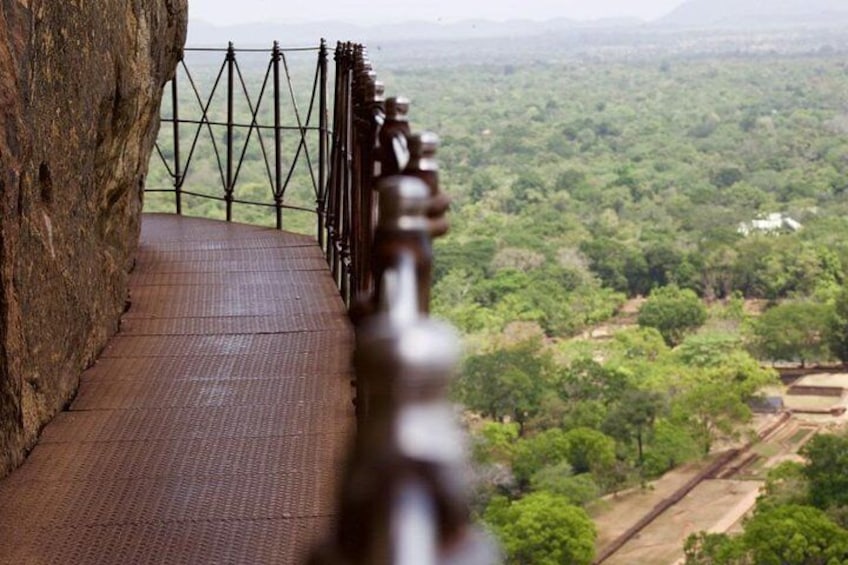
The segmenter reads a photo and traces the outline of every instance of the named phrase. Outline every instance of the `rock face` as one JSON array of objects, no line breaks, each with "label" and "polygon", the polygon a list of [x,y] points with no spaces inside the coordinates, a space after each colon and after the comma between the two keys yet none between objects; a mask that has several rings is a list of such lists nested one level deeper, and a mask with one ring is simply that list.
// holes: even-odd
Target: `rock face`
[{"label": "rock face", "polygon": [[126,301],[126,282],[138,238],[144,178],[158,127],[158,110],[163,86],[174,71],[185,37],[187,14],[186,0],[0,0],[0,478],[20,463],[44,424],[69,401],[76,389],[81,371],[94,360],[109,336],[115,332]]}]

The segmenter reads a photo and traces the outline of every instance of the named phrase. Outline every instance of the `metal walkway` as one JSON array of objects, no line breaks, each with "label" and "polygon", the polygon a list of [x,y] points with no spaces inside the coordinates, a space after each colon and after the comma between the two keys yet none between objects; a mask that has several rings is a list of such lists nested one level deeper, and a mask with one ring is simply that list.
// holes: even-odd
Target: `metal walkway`
[{"label": "metal walkway", "polygon": [[131,278],[131,307],[122,319],[121,330],[108,344],[97,363],[84,373],[78,395],[70,407],[45,428],[40,441],[22,467],[0,483],[0,564],[297,563],[328,524],[346,440],[354,425],[349,374],[352,334],[344,309],[319,248],[310,238],[263,228],[167,215],[145,215],[136,269]]}]

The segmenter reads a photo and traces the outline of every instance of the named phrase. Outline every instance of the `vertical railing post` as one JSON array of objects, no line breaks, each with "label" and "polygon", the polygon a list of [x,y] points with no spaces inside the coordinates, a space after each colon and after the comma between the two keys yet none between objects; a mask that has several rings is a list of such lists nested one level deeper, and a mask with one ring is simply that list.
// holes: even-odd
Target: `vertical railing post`
[{"label": "vertical railing post", "polygon": [[337,276],[337,251],[336,246],[338,234],[337,228],[338,206],[337,201],[339,197],[341,177],[344,172],[341,155],[342,133],[341,123],[344,110],[343,87],[343,78],[345,61],[343,44],[338,42],[334,53],[335,69],[333,130],[333,138],[327,199],[327,246],[326,250],[327,260],[331,268],[334,280],[338,281]]},{"label": "vertical railing post", "polygon": [[233,145],[234,123],[234,78],[235,52],[233,43],[229,42],[226,56],[227,68],[227,108],[226,131],[227,148],[226,163],[226,185],[225,189],[226,219],[228,222],[232,221],[232,210],[234,186],[233,167]]},{"label": "vertical railing post", "polygon": [[[374,78],[370,95],[371,104],[369,114],[370,126],[367,139],[368,157],[369,162],[362,174],[369,179],[368,189],[364,191],[363,198],[365,203],[364,207],[369,213],[364,219],[364,232],[368,248],[372,249],[377,218],[377,210],[373,180],[381,176],[381,168],[379,135],[385,122],[385,109],[384,84]],[[366,295],[373,292],[374,283],[370,256],[365,256],[366,263],[361,271],[362,282],[361,287]]]},{"label": "vertical railing post", "polygon": [[[180,147],[180,128],[179,109],[178,86],[178,69],[177,69],[171,82],[172,110],[172,127],[173,143],[174,165],[174,178],[175,206],[176,214],[181,215],[182,211],[182,200],[181,196],[183,179],[182,176]],[[182,63],[183,56],[181,55],[180,59]]]},{"label": "vertical railing post", "polygon": [[375,563],[398,565],[437,565],[443,563],[462,563],[468,565],[494,565],[500,558],[490,539],[471,525],[462,437],[447,393],[459,356],[458,336],[449,326],[428,318],[421,286],[429,279],[427,258],[430,254],[430,188],[419,177],[396,175],[380,179],[377,187],[380,214],[375,233],[373,265],[376,284],[372,312],[357,325],[354,367],[356,372],[358,428],[341,491],[340,511],[334,535],[312,555],[310,565],[369,565]]},{"label": "vertical railing post", "polygon": [[[424,182],[430,192],[430,200],[427,213],[430,230],[430,236],[434,238],[444,235],[448,230],[448,222],[446,216],[450,203],[450,198],[439,189],[438,164],[435,156],[439,142],[438,136],[431,132],[414,133],[408,138],[409,161],[403,174],[415,177]],[[421,303],[428,313],[430,282],[428,278],[421,289],[428,295]]]},{"label": "vertical railing post", "polygon": [[272,54],[273,74],[273,93],[274,115],[274,154],[275,176],[275,186],[274,195],[276,218],[276,228],[281,231],[283,227],[282,215],[283,181],[282,156],[282,140],[280,98],[280,63],[282,56],[278,41],[274,41]]},{"label": "vertical railing post", "polygon": [[356,295],[364,295],[368,290],[366,272],[369,268],[370,259],[371,223],[370,194],[373,183],[372,151],[374,143],[372,137],[374,129],[372,104],[375,97],[374,90],[376,75],[364,48],[360,47],[357,57],[355,78],[356,86],[356,150],[354,154],[354,180],[356,191],[354,199],[355,205],[355,214],[358,220],[352,239],[355,259],[355,264],[352,275],[352,284]]},{"label": "vertical railing post", "polygon": [[350,243],[351,235],[352,205],[352,153],[354,141],[353,88],[354,71],[352,61],[355,47],[348,45],[348,60],[345,67],[344,82],[345,103],[343,125],[343,161],[344,173],[342,177],[341,205],[340,210],[340,249],[339,253],[340,267],[340,288],[342,296],[347,304],[350,304],[350,270],[351,248]]},{"label": "vertical railing post", "polygon": [[327,50],[326,41],[322,38],[320,43],[319,54],[319,142],[318,196],[317,201],[317,234],[320,248],[324,248],[325,243],[324,239],[327,183]]},{"label": "vertical railing post", "polygon": [[353,62],[351,91],[352,101],[350,163],[351,180],[350,217],[356,221],[350,226],[348,239],[349,245],[350,262],[349,275],[350,295],[354,297],[358,296],[360,291],[359,278],[359,270],[362,266],[361,228],[363,215],[361,205],[362,184],[363,142],[362,138],[363,124],[362,104],[364,97],[364,84],[367,62],[362,46],[357,46]]},{"label": "vertical railing post", "polygon": [[332,200],[331,232],[332,238],[330,243],[332,258],[331,262],[334,279],[339,287],[341,286],[341,225],[343,213],[343,194],[347,172],[346,153],[345,146],[347,142],[346,138],[347,100],[348,96],[346,91],[347,79],[348,45],[340,45],[338,49],[336,99],[335,97],[336,111],[334,129],[336,152],[334,163],[335,174]]}]

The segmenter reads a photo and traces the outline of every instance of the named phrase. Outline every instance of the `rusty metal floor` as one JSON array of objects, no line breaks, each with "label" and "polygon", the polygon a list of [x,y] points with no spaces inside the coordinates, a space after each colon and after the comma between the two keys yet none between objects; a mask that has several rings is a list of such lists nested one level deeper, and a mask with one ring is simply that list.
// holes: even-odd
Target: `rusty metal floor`
[{"label": "rusty metal floor", "polygon": [[310,238],[257,227],[164,215],[145,215],[137,266],[131,280],[131,308],[123,317],[120,333],[111,340],[96,364],[82,375],[80,390],[72,405],[44,429],[41,440],[23,466],[0,483],[0,564],[267,563],[297,563],[331,518],[331,506],[347,435],[354,424],[348,370],[352,335],[344,311],[319,249]]}]

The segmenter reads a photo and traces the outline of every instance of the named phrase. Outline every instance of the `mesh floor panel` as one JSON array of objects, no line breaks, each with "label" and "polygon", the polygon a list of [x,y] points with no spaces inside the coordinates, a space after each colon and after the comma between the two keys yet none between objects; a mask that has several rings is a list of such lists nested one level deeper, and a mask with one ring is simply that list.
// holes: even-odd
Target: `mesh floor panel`
[{"label": "mesh floor panel", "polygon": [[82,375],[80,389],[72,404],[47,426],[24,465],[0,483],[0,564],[99,563],[299,563],[332,521],[333,497],[353,419],[349,369],[353,335],[320,249],[308,237],[257,227],[157,214],[145,215],[136,267],[130,282],[131,307],[98,361]]}]

